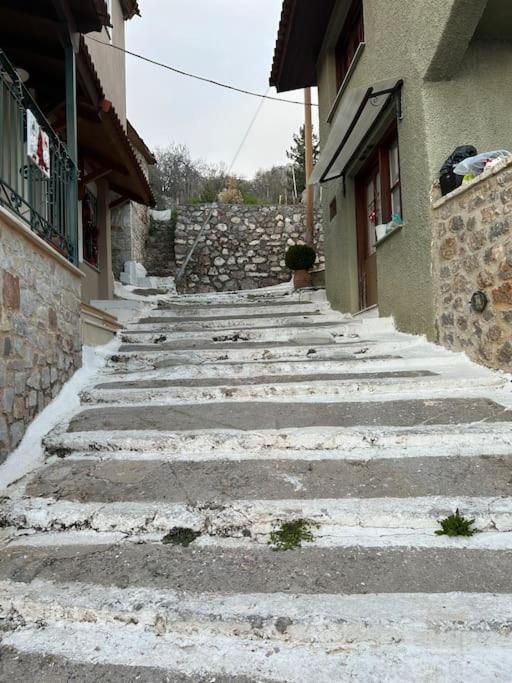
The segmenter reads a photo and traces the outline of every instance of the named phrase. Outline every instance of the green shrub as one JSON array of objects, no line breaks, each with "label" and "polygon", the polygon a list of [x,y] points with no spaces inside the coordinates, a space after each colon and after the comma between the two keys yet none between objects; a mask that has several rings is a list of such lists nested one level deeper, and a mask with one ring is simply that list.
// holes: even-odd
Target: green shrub
[{"label": "green shrub", "polygon": [[459,511],[457,508],[456,513],[439,522],[442,528],[436,531],[436,535],[447,535],[451,537],[460,536],[471,537],[478,531],[472,527],[475,521],[474,519],[469,520],[460,515]]},{"label": "green shrub", "polygon": [[292,271],[305,270],[311,269],[315,263],[316,259],[316,253],[314,249],[307,245],[294,245],[289,248],[285,257],[286,266]]},{"label": "green shrub", "polygon": [[318,528],[319,525],[311,521],[303,519],[296,520],[282,523],[278,529],[273,530],[270,534],[269,544],[274,551],[283,551],[292,550],[302,547],[302,542],[314,542],[314,537],[310,528]]}]

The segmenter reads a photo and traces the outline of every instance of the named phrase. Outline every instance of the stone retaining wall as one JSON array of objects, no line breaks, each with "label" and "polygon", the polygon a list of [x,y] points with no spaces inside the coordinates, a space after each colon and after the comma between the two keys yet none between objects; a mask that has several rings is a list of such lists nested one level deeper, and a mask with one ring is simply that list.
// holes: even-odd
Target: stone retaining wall
[{"label": "stone retaining wall", "polygon": [[[303,205],[294,206],[212,205],[179,207],[175,241],[176,269],[181,267],[210,211],[212,215],[186,271],[186,277],[178,286],[184,292],[232,291],[270,286],[289,281],[291,272],[285,267],[284,256],[288,246],[302,242],[305,230],[305,209]],[[316,270],[322,270],[324,266],[323,235],[320,209],[316,212],[315,243],[318,254]]]},{"label": "stone retaining wall", "polygon": [[57,394],[63,385],[81,364],[80,312],[81,300],[81,279],[79,271],[67,266],[48,253],[48,248],[39,248],[25,235],[29,230],[0,210],[0,462],[18,445],[29,423]]},{"label": "stone retaining wall", "polygon": [[[435,202],[433,206],[433,265],[436,325],[438,341],[449,349],[466,352],[470,358],[489,367],[512,371],[512,162],[502,163],[472,183]],[[469,304],[475,292],[483,292],[488,299],[487,307],[482,313],[475,312]]]},{"label": "stone retaining wall", "polygon": [[113,210],[111,218],[112,253],[112,266],[114,275],[117,280],[124,268],[124,264],[129,261],[143,262],[145,255],[145,246],[149,231],[150,220],[148,207],[132,202],[127,203]]}]

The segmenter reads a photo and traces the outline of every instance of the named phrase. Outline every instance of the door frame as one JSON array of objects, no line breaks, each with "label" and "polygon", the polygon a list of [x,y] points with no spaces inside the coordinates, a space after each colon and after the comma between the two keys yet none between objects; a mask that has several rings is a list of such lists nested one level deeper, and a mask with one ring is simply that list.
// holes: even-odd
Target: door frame
[{"label": "door frame", "polygon": [[359,304],[360,310],[367,309],[366,264],[369,254],[367,203],[366,191],[368,181],[374,170],[380,171],[380,190],[382,217],[383,222],[389,222],[392,218],[392,210],[390,188],[389,149],[398,136],[398,128],[397,123],[395,119],[388,127],[375,145],[375,148],[355,177],[356,224],[358,280]]}]

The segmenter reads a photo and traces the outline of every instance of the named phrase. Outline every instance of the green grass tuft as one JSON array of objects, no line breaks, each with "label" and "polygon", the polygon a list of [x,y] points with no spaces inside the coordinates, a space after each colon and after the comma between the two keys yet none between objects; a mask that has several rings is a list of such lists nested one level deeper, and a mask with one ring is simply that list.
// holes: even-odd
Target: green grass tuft
[{"label": "green grass tuft", "polygon": [[460,515],[459,511],[457,508],[456,513],[439,522],[442,528],[436,531],[436,535],[446,535],[451,537],[460,536],[469,537],[474,535],[477,531],[477,529],[471,528],[475,521],[474,519],[469,520]]},{"label": "green grass tuft", "polygon": [[274,551],[284,551],[296,549],[301,547],[302,542],[314,542],[314,537],[310,529],[313,528],[318,528],[319,524],[303,519],[299,519],[293,521],[282,523],[278,529],[271,532],[269,543]]}]

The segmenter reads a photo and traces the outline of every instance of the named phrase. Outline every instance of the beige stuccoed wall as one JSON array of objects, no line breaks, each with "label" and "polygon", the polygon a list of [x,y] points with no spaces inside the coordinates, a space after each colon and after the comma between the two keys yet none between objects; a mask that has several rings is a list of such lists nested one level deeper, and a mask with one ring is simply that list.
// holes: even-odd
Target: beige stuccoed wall
[{"label": "beige stuccoed wall", "polygon": [[[353,88],[367,86],[384,79],[404,79],[402,94],[403,118],[399,125],[403,199],[404,227],[380,245],[377,253],[380,315],[393,315],[400,329],[435,337],[431,264],[430,186],[445,158],[460,144],[473,143],[482,150],[509,146],[511,81],[508,75],[512,68],[512,50],[510,44],[472,39],[486,4],[486,0],[432,0],[427,3],[411,3],[407,0],[387,0],[383,2],[365,0],[364,5],[366,45],[348,87]],[[355,312],[359,307],[356,256],[355,211],[353,177],[358,169],[355,165],[347,179],[346,198],[342,194],[341,179],[322,186],[326,233],[326,274],[328,297],[339,310]],[[324,47],[318,63],[321,141],[325,141],[330,129],[327,119],[336,98],[333,49],[343,24],[348,3],[340,0],[328,30]],[[328,208],[333,196],[337,196],[338,214],[334,221],[329,221]],[[462,57],[457,60],[457,49]]]},{"label": "beige stuccoed wall", "polygon": [[[126,128],[126,75],[125,56],[123,52],[113,49],[109,44],[109,39],[105,28],[102,33],[94,33],[85,37],[87,44],[104,89],[106,98],[111,100],[125,128]],[[125,49],[125,24],[119,0],[112,0],[112,19],[113,29],[110,29],[113,45]],[[97,40],[103,41],[104,45],[98,44]]]},{"label": "beige stuccoed wall", "polygon": [[49,246],[33,234],[26,225],[3,209],[0,210],[0,462],[17,446],[30,422],[57,394],[63,385],[81,364],[80,306],[82,277],[80,272]]}]

